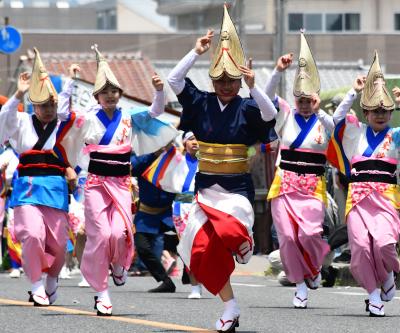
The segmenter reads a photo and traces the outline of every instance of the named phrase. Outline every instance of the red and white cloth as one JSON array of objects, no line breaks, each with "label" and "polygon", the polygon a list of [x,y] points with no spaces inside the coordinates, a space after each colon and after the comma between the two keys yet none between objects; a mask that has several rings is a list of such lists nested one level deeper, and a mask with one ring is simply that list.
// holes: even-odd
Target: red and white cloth
[{"label": "red and white cloth", "polygon": [[185,264],[195,276],[198,282],[202,284],[213,294],[217,294],[227,282],[235,267],[233,255],[240,253],[239,248],[248,241],[252,252],[253,246],[252,229],[254,221],[254,212],[250,201],[244,196],[228,192],[218,185],[214,185],[210,188],[199,190],[190,212],[188,222],[178,246],[178,251]]}]

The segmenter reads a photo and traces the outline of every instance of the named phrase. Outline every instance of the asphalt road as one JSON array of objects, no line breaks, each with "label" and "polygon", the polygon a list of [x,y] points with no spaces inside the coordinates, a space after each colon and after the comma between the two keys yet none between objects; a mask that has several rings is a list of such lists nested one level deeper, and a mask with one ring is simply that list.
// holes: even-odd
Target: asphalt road
[{"label": "asphalt road", "polygon": [[[61,280],[58,299],[54,307],[42,308],[34,307],[27,303],[27,292],[29,285],[26,278],[12,279],[6,274],[0,274],[0,332],[49,332],[53,333],[77,332],[92,333],[107,332],[111,333],[124,332],[181,332],[207,330],[212,330],[223,309],[219,299],[206,292],[202,300],[190,300],[186,298],[191,287],[181,285],[180,280],[176,280],[177,292],[173,294],[150,294],[145,291],[157,284],[151,277],[130,277],[124,287],[111,287],[111,295],[115,314],[109,320],[94,315],[93,302],[94,293],[91,289],[75,287],[79,281],[77,276],[70,280]],[[291,304],[294,288],[282,287],[275,280],[259,276],[234,276],[233,281],[235,293],[241,309],[240,327],[236,330],[243,333],[276,332],[399,332],[400,306],[399,297],[386,304],[385,309],[387,316],[383,318],[368,318],[364,305],[365,293],[362,289],[353,287],[323,288],[309,293],[309,308],[305,310],[295,310]]]}]

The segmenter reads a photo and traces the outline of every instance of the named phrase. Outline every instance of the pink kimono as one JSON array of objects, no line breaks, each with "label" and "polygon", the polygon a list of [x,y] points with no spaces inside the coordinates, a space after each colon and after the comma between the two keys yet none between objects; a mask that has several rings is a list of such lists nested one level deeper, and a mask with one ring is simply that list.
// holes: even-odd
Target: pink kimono
[{"label": "pink kimono", "polygon": [[399,272],[400,267],[395,246],[399,239],[400,227],[400,222],[398,210],[400,206],[400,194],[397,182],[396,170],[398,162],[398,149],[394,142],[394,138],[399,136],[399,128],[388,128],[378,133],[374,133],[371,127],[358,121],[355,116],[348,115],[345,119],[343,115],[350,108],[357,95],[352,89],[346,97],[334,115],[337,125],[328,152],[343,173],[350,177],[350,181],[346,207],[346,212],[350,247],[351,251],[351,272],[358,283],[370,293],[381,286],[387,278],[390,271]]}]

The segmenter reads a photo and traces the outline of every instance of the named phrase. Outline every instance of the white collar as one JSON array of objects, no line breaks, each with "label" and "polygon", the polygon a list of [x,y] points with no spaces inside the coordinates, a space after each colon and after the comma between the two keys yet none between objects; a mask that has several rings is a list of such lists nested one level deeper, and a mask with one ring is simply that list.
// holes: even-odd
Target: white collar
[{"label": "white collar", "polygon": [[220,111],[223,112],[226,107],[227,107],[229,103],[228,103],[224,105],[222,103],[218,97],[217,96],[218,103],[220,107]]}]

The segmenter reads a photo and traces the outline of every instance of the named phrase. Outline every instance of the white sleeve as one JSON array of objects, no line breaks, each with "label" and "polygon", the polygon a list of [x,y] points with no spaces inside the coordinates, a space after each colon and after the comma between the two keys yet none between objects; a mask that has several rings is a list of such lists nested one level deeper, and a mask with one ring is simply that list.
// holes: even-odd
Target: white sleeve
[{"label": "white sleeve", "polygon": [[[0,116],[0,144],[7,140],[17,131],[20,126],[21,117],[19,117],[18,105],[21,101],[15,97],[15,94],[5,103],[1,109]],[[21,115],[25,115],[23,112]]]},{"label": "white sleeve", "polygon": [[321,109],[316,114],[317,117],[324,127],[328,132],[332,132],[335,126],[333,118],[334,117],[330,115]]},{"label": "white sleeve", "polygon": [[185,78],[188,72],[198,58],[199,56],[193,48],[189,53],[185,55],[173,69],[169,74],[167,80],[170,86],[176,95],[179,95],[183,90],[185,86]]},{"label": "white sleeve", "polygon": [[164,99],[165,97],[164,90],[158,91],[156,90],[153,98],[153,102],[151,105],[149,109],[149,113],[152,118],[158,117],[160,115],[164,112]]},{"label": "white sleeve", "polygon": [[333,115],[333,119],[335,124],[337,124],[346,117],[347,112],[349,111],[354,101],[357,97],[357,92],[352,88],[348,92],[343,100],[336,109]]},{"label": "white sleeve", "polygon": [[270,121],[274,119],[277,113],[277,111],[274,105],[268,96],[256,85],[250,90],[251,95],[257,103],[260,110],[262,119],[265,121]]},{"label": "white sleeve", "polygon": [[68,78],[64,84],[62,91],[59,93],[58,100],[57,117],[62,121],[64,121],[68,119],[70,112],[70,97],[71,97],[74,84],[74,80]]},{"label": "white sleeve", "polygon": [[282,76],[282,72],[280,72],[275,69],[274,69],[269,80],[266,85],[265,90],[265,92],[272,101],[275,97],[275,93],[276,95],[277,88]]}]

